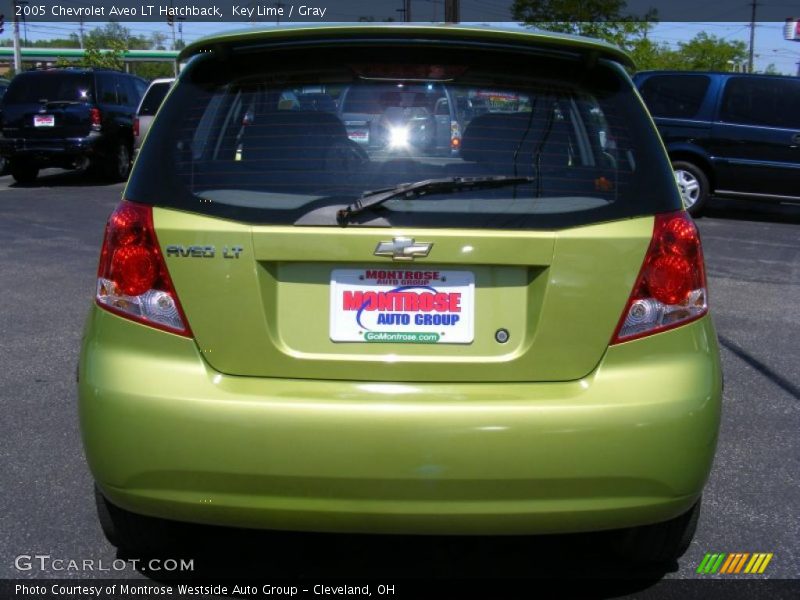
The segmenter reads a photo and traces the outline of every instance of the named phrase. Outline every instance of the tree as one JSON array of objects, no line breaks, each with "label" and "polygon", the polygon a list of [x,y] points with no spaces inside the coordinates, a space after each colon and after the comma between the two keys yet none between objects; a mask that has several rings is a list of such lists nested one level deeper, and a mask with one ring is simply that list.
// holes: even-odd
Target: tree
[{"label": "tree", "polygon": [[731,62],[743,62],[747,57],[747,48],[745,43],[741,41],[728,41],[718,37],[704,32],[700,32],[688,42],[682,42],[678,44],[679,48],[677,52],[684,70],[704,70],[727,71]]},{"label": "tree", "polygon": [[617,45],[631,55],[639,69],[712,70],[722,71],[728,70],[730,62],[740,62],[746,59],[746,45],[740,41],[729,41],[701,32],[689,41],[679,43],[676,50],[666,44],[653,42],[647,35],[657,20],[657,13],[652,10],[640,17],[625,13],[627,6],[626,0],[514,0],[512,11],[513,17],[528,25],[551,31],[595,37]]},{"label": "tree", "polygon": [[158,62],[156,63],[133,63],[132,70],[135,74],[146,79],[151,80],[156,78],[173,77],[175,73],[174,63]]},{"label": "tree", "polygon": [[116,22],[112,21],[101,27],[97,27],[88,32],[85,38],[85,42],[93,41],[96,48],[111,48],[114,42],[124,44],[127,49],[149,49],[151,46],[151,40],[145,36],[138,36],[132,35],[129,29]]},{"label": "tree", "polygon": [[79,64],[85,67],[101,68],[117,70],[124,70],[124,55],[128,49],[124,41],[118,40],[108,40],[106,50],[101,50],[98,46],[96,39],[90,37],[85,40],[85,52],[84,57]]},{"label": "tree", "polygon": [[639,70],[666,69],[673,69],[678,70],[682,68],[679,55],[674,51],[665,43],[657,43],[648,38],[644,38],[632,45],[629,52]]},{"label": "tree", "polygon": [[165,33],[159,32],[151,32],[151,45],[152,49],[159,50],[166,50],[166,43],[167,37]]},{"label": "tree", "polygon": [[780,71],[777,68],[774,63],[770,63],[763,71],[764,74],[778,75],[785,74]]},{"label": "tree", "polygon": [[645,39],[647,33],[657,19],[656,11],[652,10],[640,17],[624,13],[628,3],[624,0],[514,0],[512,7],[512,17],[530,26],[550,31],[599,38],[617,45],[629,51],[638,41]]}]

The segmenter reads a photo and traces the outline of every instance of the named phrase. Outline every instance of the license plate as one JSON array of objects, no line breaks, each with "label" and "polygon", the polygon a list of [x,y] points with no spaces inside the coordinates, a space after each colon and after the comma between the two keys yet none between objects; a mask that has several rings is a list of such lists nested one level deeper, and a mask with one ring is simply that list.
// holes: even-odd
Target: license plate
[{"label": "license plate", "polygon": [[55,119],[53,115],[35,115],[33,118],[33,122],[35,127],[54,127],[55,123]]},{"label": "license plate", "polygon": [[369,142],[369,131],[365,129],[366,130],[353,130],[349,131],[348,136],[351,140],[362,143],[365,143]]},{"label": "license plate", "polygon": [[470,344],[474,338],[474,273],[465,271],[441,271],[418,268],[383,268],[379,269],[338,269],[331,272],[330,339],[335,342],[398,343],[415,344]]}]

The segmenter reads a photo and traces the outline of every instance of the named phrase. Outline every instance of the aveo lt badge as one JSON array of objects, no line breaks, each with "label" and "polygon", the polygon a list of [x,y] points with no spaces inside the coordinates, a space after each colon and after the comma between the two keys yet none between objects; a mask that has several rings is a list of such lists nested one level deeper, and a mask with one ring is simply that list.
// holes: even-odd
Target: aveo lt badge
[{"label": "aveo lt badge", "polygon": [[[166,248],[166,256],[171,257],[212,258],[216,256],[216,248],[212,245],[207,246],[193,245],[189,246],[179,245],[168,245]],[[238,259],[243,251],[243,247],[239,246],[223,246],[221,257],[229,259],[235,258]]]},{"label": "aveo lt badge", "polygon": [[417,257],[427,257],[433,245],[432,243],[416,243],[413,238],[397,237],[390,241],[383,241],[378,243],[373,254],[379,256],[389,257],[397,261],[412,261]]}]

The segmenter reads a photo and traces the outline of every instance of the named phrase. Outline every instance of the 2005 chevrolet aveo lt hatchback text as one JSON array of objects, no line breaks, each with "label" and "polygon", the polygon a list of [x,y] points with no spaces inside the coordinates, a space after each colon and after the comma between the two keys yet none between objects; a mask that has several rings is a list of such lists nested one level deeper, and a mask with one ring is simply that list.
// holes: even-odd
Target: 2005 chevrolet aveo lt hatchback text
[{"label": "2005 chevrolet aveo lt hatchback text", "polygon": [[[106,225],[93,308],[87,322],[79,370],[79,404],[84,446],[97,487],[99,513],[108,536],[127,548],[142,545],[158,519],[267,529],[428,534],[523,534],[615,530],[618,550],[647,561],[673,560],[685,550],[696,527],[700,496],[712,462],[720,418],[721,376],[698,232],[683,208],[662,143],[624,68],[629,59],[612,46],[577,38],[463,27],[289,27],[224,35],[197,42],[181,52],[186,66],[157,116],[121,201]],[[301,109],[296,97],[307,92],[331,96],[314,110]],[[334,105],[344,91],[360,102],[345,120]],[[465,113],[443,105],[468,106],[471,98],[489,110]],[[449,151],[430,140],[449,139]]]}]

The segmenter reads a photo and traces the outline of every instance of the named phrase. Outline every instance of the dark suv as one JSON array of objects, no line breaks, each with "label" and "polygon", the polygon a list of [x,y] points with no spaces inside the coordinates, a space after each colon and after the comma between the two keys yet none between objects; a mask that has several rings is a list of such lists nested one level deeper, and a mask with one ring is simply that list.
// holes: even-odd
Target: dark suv
[{"label": "dark suv", "polygon": [[638,73],[634,79],[658,127],[673,164],[677,181],[689,211],[696,215],[702,211],[710,194],[739,197],[765,201],[800,201],[800,109],[800,78],[732,73],[654,71]]},{"label": "dark suv", "polygon": [[2,101],[2,138],[0,142],[0,153],[9,160],[11,173],[17,182],[26,183],[35,180],[41,167],[75,168],[97,167],[100,172],[112,180],[126,180],[130,168],[133,143],[133,121],[138,103],[147,86],[146,81],[136,76],[109,70],[77,69],[54,69],[21,73],[13,79]]}]

